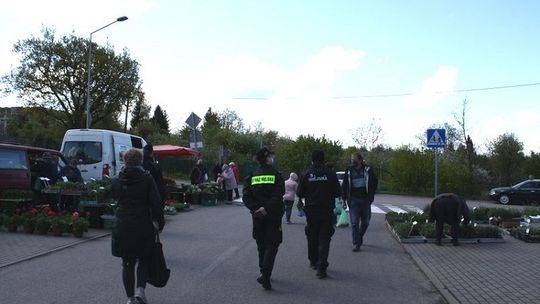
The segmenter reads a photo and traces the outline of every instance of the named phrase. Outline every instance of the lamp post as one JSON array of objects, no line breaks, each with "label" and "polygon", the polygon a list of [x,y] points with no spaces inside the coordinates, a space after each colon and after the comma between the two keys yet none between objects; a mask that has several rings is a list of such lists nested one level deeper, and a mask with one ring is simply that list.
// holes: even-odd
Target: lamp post
[{"label": "lamp post", "polygon": [[92,35],[97,32],[117,22],[121,22],[126,20],[129,18],[125,16],[121,16],[123,17],[119,17],[114,21],[90,33],[90,36],[88,44],[88,64],[87,71],[88,69],[87,86],[87,90],[86,113],[86,129],[89,129],[91,124],[91,115],[90,111],[91,99],[90,89],[91,83],[91,74],[92,46]]}]

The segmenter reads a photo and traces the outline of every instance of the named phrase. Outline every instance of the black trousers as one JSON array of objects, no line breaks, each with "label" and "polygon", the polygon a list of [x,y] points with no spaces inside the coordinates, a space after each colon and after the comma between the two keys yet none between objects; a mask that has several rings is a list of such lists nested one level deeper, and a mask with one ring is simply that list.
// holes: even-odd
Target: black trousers
[{"label": "black trousers", "polygon": [[279,246],[282,241],[281,217],[278,219],[271,219],[267,218],[261,219],[253,218],[253,236],[256,241],[259,260],[259,268],[262,275],[268,278],[271,276],[273,269]]},{"label": "black trousers", "polygon": [[311,264],[317,266],[320,271],[325,271],[329,265],[328,261],[331,238],[335,231],[334,225],[335,223],[335,216],[331,213],[310,212],[309,210],[306,210],[306,216],[307,224],[305,228],[305,233],[307,238],[308,248],[308,258]]},{"label": "black trousers", "polygon": [[453,240],[457,240],[458,235],[459,231],[459,223],[457,213],[458,215],[459,202],[449,198],[443,198],[436,200],[433,206],[434,210],[436,231],[436,239],[439,240],[442,238],[443,232],[443,228],[445,222],[451,226],[451,236]]},{"label": "black trousers", "polygon": [[137,263],[137,287],[141,287],[145,288],[148,268],[148,257],[142,258],[122,258],[122,263],[123,269],[122,276],[123,282],[127,297],[134,297],[135,281],[135,266]]}]

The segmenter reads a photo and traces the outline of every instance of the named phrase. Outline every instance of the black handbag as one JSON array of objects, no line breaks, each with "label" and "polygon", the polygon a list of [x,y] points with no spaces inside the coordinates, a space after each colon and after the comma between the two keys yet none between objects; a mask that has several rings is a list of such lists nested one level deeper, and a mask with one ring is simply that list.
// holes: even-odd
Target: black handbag
[{"label": "black handbag", "polygon": [[170,271],[167,267],[165,259],[163,252],[162,245],[159,238],[159,234],[156,230],[156,236],[149,262],[149,266],[147,278],[147,283],[159,288],[166,286],[167,283],[170,276]]}]

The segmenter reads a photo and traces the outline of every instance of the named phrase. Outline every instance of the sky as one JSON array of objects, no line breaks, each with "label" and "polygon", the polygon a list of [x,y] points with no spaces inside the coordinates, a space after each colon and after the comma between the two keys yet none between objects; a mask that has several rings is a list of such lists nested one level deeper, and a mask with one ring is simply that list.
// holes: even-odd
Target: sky
[{"label": "sky", "polygon": [[[18,40],[41,36],[42,27],[53,27],[59,35],[73,33],[82,37],[122,16],[128,16],[128,21],[116,23],[94,34],[91,40],[101,45],[111,44],[118,52],[125,48],[140,65],[139,73],[148,102],[154,107],[159,104],[168,114],[172,130],[179,130],[192,111],[202,118],[209,107],[216,111],[234,110],[248,127],[262,126],[266,130],[274,130],[293,139],[302,134],[337,140],[345,146],[354,145],[353,134],[372,123],[382,127],[382,139],[378,142],[395,148],[404,145],[421,148],[419,137],[425,137],[427,128],[440,127],[447,123],[458,126],[455,117],[461,114],[466,99],[466,129],[478,150],[485,153],[489,142],[506,133],[513,133],[524,145],[524,153],[540,152],[540,39],[540,2],[531,0],[515,1],[499,0],[459,1],[361,1],[286,1],[208,0],[194,1],[172,0],[95,0],[91,2],[74,0],[19,0],[3,2],[0,18],[0,75],[8,74],[20,62],[11,49]],[[21,105],[15,96],[0,96],[0,107]],[[484,89],[517,86],[504,89]]]}]

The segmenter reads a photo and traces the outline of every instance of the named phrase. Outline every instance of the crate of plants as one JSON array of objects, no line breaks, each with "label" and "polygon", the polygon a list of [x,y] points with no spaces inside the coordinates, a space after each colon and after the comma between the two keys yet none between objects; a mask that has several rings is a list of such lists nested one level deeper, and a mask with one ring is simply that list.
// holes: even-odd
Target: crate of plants
[{"label": "crate of plants", "polygon": [[402,243],[422,243],[426,242],[426,237],[420,234],[423,229],[423,225],[427,222],[428,218],[425,213],[418,213],[414,212],[404,213],[390,212],[386,214],[386,218],[387,226],[395,238]]},{"label": "crate of plants", "polygon": [[519,227],[515,228],[510,231],[510,235],[520,240],[531,243],[539,243],[540,241],[540,228],[538,227]]},{"label": "crate of plants", "polygon": [[201,205],[206,206],[213,206],[217,205],[218,201],[218,195],[222,190],[219,184],[218,184],[214,182],[210,182],[208,183],[204,183],[200,185],[201,191]]}]

